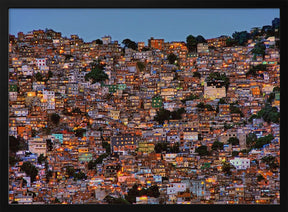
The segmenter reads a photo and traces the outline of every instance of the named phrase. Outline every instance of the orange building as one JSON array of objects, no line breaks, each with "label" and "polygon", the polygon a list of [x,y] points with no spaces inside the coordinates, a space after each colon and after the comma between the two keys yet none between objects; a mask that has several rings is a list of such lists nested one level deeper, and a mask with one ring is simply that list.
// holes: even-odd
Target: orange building
[{"label": "orange building", "polygon": [[158,49],[162,50],[164,47],[164,39],[155,39],[152,37],[148,40],[148,44],[149,48]]}]

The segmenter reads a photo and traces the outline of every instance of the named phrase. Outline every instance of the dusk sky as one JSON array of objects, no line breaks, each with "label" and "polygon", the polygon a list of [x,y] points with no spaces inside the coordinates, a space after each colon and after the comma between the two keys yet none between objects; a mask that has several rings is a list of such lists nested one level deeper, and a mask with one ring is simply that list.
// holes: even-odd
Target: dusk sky
[{"label": "dusk sky", "polygon": [[9,9],[9,33],[17,36],[17,33],[21,31],[25,33],[35,30],[48,28],[62,33],[62,36],[70,37],[71,34],[76,34],[86,42],[98,39],[106,35],[110,35],[113,40],[117,40],[121,43],[126,37],[136,42],[143,41],[147,44],[147,40],[151,37],[158,38],[164,38],[165,41],[186,41],[186,37],[190,34],[195,36],[200,35],[207,39],[227,35],[231,36],[236,31],[249,31],[254,27],[261,27],[264,25],[271,25],[272,19],[281,17],[279,9]]}]

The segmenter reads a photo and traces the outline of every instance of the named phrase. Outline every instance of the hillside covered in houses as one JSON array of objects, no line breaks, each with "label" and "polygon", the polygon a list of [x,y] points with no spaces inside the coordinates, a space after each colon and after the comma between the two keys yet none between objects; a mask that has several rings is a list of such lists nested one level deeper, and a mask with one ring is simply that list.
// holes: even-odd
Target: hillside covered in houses
[{"label": "hillside covered in houses", "polygon": [[144,41],[133,41],[128,38],[119,42],[106,35],[91,42],[85,42],[75,34],[68,38],[51,29],[41,29],[9,36],[9,202],[13,204],[206,204],[280,204],[280,52],[279,19],[275,18],[270,25],[256,27],[248,31],[235,32],[230,36],[206,38],[200,35],[188,35],[185,41],[166,42],[164,38],[149,38],[146,45]]}]

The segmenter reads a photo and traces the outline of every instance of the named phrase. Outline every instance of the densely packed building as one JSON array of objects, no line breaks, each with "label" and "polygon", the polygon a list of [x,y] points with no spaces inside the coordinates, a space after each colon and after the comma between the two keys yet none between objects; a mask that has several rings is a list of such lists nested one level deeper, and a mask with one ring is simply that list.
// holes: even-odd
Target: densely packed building
[{"label": "densely packed building", "polygon": [[[190,52],[183,41],[166,42],[162,39],[149,38],[147,46],[140,40],[136,49],[124,47],[108,35],[91,42],[85,42],[75,34],[68,38],[50,29],[9,35],[9,132],[10,138],[9,165],[9,203],[28,204],[104,204],[125,203],[148,204],[280,204],[280,143],[279,124],[280,102],[280,51],[276,44],[279,38],[265,34],[249,39],[245,45],[226,45],[227,37],[214,38],[198,44],[195,51]],[[88,74],[100,69],[105,77],[95,82],[91,79],[87,79]],[[260,40],[265,46],[265,55],[254,54],[253,50]],[[256,73],[248,74],[257,68]],[[171,55],[176,57],[171,62]]]}]

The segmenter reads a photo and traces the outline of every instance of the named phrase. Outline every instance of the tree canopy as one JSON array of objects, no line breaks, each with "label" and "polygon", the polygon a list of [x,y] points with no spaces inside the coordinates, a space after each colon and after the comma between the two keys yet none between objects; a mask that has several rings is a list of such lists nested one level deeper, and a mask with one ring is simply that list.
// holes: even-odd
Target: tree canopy
[{"label": "tree canopy", "polygon": [[139,60],[136,64],[138,69],[139,69],[141,73],[142,72],[145,70],[145,64],[143,62],[139,62]]},{"label": "tree canopy", "polygon": [[124,39],[122,42],[123,45],[124,43],[124,48],[130,48],[134,50],[137,50],[138,46],[137,43],[129,39]]},{"label": "tree canopy", "polygon": [[262,42],[258,42],[258,44],[257,42],[251,52],[255,55],[260,55],[264,58],[265,57],[265,53],[266,47],[264,43]]},{"label": "tree canopy", "polygon": [[225,75],[227,74],[223,73],[222,74],[219,72],[211,72],[207,78],[207,81],[212,81],[212,82],[216,81],[220,80],[218,81],[223,81],[224,85],[226,88],[227,89],[230,83],[229,82],[229,78]]},{"label": "tree canopy", "polygon": [[58,125],[60,120],[60,115],[56,113],[52,113],[50,117],[51,120],[53,124]]},{"label": "tree canopy", "polygon": [[230,163],[225,161],[225,162],[222,163],[222,172],[223,172],[227,175],[231,175],[232,173],[232,171],[231,170],[236,168],[231,164]]},{"label": "tree canopy", "polygon": [[246,74],[246,76],[257,76],[260,74],[257,72],[262,71],[266,71],[267,67],[267,65],[263,64],[259,64],[255,66],[252,66]]},{"label": "tree canopy", "polygon": [[269,156],[265,156],[261,158],[261,161],[267,164],[268,165],[270,170],[273,170],[279,167],[279,165],[276,159],[277,158],[271,155],[267,155]]},{"label": "tree canopy", "polygon": [[35,181],[36,177],[38,174],[38,170],[31,162],[27,161],[23,163],[21,167],[20,167],[22,171],[23,171],[31,178],[31,182]]},{"label": "tree canopy", "polygon": [[241,117],[244,117],[244,115],[242,111],[240,109],[238,105],[234,104],[230,104],[230,108],[229,106],[230,110],[230,113],[233,114],[240,114]]},{"label": "tree canopy", "polygon": [[280,121],[280,112],[278,112],[278,108],[277,107],[273,107],[269,104],[266,104],[264,108],[263,108],[257,113],[257,117],[260,118],[260,117],[264,119],[263,120],[269,123],[273,122],[274,123],[279,123]]},{"label": "tree canopy", "polygon": [[97,82],[101,82],[107,80],[105,79],[109,79],[108,75],[102,70],[100,66],[96,66],[95,68],[92,68],[90,72],[85,75],[85,80],[87,81],[91,79],[92,80],[92,84],[96,83]]},{"label": "tree canopy", "polygon": [[209,104],[205,104],[202,102],[201,102],[197,104],[196,107],[201,110],[207,109],[209,111],[214,111],[214,108]]},{"label": "tree canopy", "polygon": [[239,145],[239,139],[236,137],[231,137],[228,139],[228,143],[234,145]]},{"label": "tree canopy", "polygon": [[187,102],[185,101],[189,101],[200,98],[196,95],[194,94],[192,94],[190,95],[184,99],[180,101],[183,103]]},{"label": "tree canopy", "polygon": [[196,37],[195,37],[192,35],[188,35],[186,38],[186,45],[189,53],[190,52],[195,52],[197,49],[197,44],[200,43],[205,43],[207,42],[205,38],[201,35],[199,35]]},{"label": "tree canopy", "polygon": [[251,34],[246,31],[242,31],[240,32],[234,32],[232,35],[233,38],[236,43],[241,46],[245,45],[250,38],[251,36],[249,35]]},{"label": "tree canopy", "polygon": [[248,148],[250,148],[255,145],[256,141],[257,141],[257,137],[255,133],[250,133],[246,135],[246,144]]},{"label": "tree canopy", "polygon": [[107,202],[108,204],[115,205],[115,204],[118,205],[126,205],[131,203],[127,201],[127,200],[120,197],[116,198],[109,195],[107,195],[103,200]]},{"label": "tree canopy", "polygon": [[193,77],[196,77],[200,79],[201,78],[201,74],[197,71],[193,73]]},{"label": "tree canopy", "polygon": [[42,154],[41,153],[37,159],[37,161],[40,165],[41,164],[46,160],[47,156],[46,157]]},{"label": "tree canopy", "polygon": [[167,153],[179,153],[179,143],[176,143],[171,146],[167,145],[169,144],[165,142],[162,143],[160,142],[156,144],[154,148],[155,152],[158,153],[166,152]]},{"label": "tree canopy", "polygon": [[192,35],[188,35],[186,38],[186,43],[188,51],[189,52],[195,52],[197,48],[197,42],[196,38]]},{"label": "tree canopy", "polygon": [[163,108],[160,108],[159,112],[158,110],[156,116],[154,118],[155,121],[158,121],[159,124],[163,124],[165,120],[170,120],[181,119],[182,114],[185,113],[185,109],[183,108],[178,109],[175,111],[170,112],[170,111]]},{"label": "tree canopy", "polygon": [[207,43],[206,39],[201,35],[199,35],[195,38],[198,45],[198,43]]},{"label": "tree canopy", "polygon": [[20,149],[20,143],[19,139],[18,139],[13,136],[9,136],[9,151],[15,153]]},{"label": "tree canopy", "polygon": [[170,64],[174,64],[177,59],[177,56],[175,54],[171,53],[167,56],[167,58]]},{"label": "tree canopy", "polygon": [[223,142],[219,142],[217,139],[216,141],[214,141],[211,148],[213,149],[211,150],[223,150],[223,146],[224,146]]},{"label": "tree canopy", "polygon": [[274,138],[275,137],[271,134],[268,135],[263,137],[258,138],[256,142],[253,146],[252,148],[260,149],[261,148],[265,145],[271,143],[271,142]]},{"label": "tree canopy", "polygon": [[142,187],[142,189],[139,184],[134,184],[132,188],[128,190],[128,192],[126,196],[125,195],[125,199],[131,203],[136,203],[136,197],[144,196],[144,195],[146,196],[158,198],[160,196],[159,187],[157,185],[153,185],[147,188]]},{"label": "tree canopy", "polygon": [[103,41],[99,39],[96,39],[95,43],[96,41],[96,44],[103,44]]},{"label": "tree canopy", "polygon": [[44,81],[44,76],[39,72],[38,71],[35,75],[36,82],[37,81]]},{"label": "tree canopy", "polygon": [[199,154],[200,156],[204,156],[209,155],[209,152],[206,145],[201,145],[201,146],[195,149],[195,152]]}]

